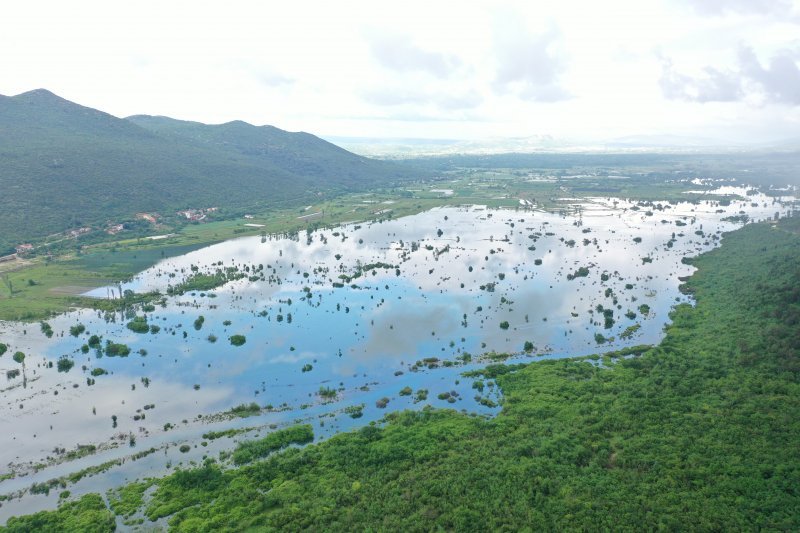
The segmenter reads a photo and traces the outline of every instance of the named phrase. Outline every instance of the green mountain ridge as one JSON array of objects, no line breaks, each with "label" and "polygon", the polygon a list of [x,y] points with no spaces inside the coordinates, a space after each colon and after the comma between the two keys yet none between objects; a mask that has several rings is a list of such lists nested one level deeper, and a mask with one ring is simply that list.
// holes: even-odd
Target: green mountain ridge
[{"label": "green mountain ridge", "polygon": [[[287,132],[272,126],[255,126],[243,121],[233,121],[218,125],[209,125],[201,123],[144,115],[135,115],[126,119],[160,136],[173,139],[177,142],[186,142],[203,149],[223,150],[227,153],[269,162],[283,169],[309,176],[323,177],[332,168],[336,168],[339,178],[343,180],[357,179],[364,165],[368,166],[376,161],[356,155],[306,132]],[[342,157],[348,166],[342,166]]]},{"label": "green mountain ridge", "polygon": [[65,100],[43,88],[13,96],[0,96],[0,188],[3,192],[0,213],[0,254],[11,252],[16,244],[81,226],[96,226],[133,217],[136,212],[154,211],[172,215],[178,209],[216,207],[238,212],[250,207],[287,207],[344,192],[385,185],[417,177],[419,172],[408,167],[358,156],[307,133],[290,133],[271,126],[255,126],[239,121],[213,125],[140,115],[124,119]]}]

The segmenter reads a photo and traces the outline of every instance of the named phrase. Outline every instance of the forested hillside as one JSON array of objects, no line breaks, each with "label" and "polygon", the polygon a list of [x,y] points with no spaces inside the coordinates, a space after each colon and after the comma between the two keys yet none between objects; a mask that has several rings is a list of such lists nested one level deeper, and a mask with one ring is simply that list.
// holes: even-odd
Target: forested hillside
[{"label": "forested hillside", "polygon": [[70,229],[131,219],[136,212],[174,213],[177,209],[219,207],[241,212],[250,207],[277,207],[297,205],[336,193],[381,186],[419,175],[413,169],[357,156],[308,133],[291,133],[269,126],[257,127],[241,122],[212,126],[157,117],[132,117],[129,121],[70,102],[44,90],[37,90],[11,97],[0,96],[0,189],[3,193],[0,214],[0,256],[23,241]]},{"label": "forested hillside", "polygon": [[183,531],[266,529],[361,530],[659,530],[800,530],[800,306],[800,219],[751,225],[725,236],[722,246],[692,262],[700,269],[683,287],[697,298],[697,306],[678,306],[663,343],[639,357],[548,361],[519,366],[492,365],[484,371],[484,381],[495,380],[505,393],[502,413],[490,420],[439,409],[393,414],[384,426],[369,426],[302,449],[293,448],[239,469],[221,468],[212,460],[198,470],[182,471],[156,482],[153,497],[142,498],[151,482],[131,485],[110,497],[111,511],[98,497],[88,496],[59,510],[10,520],[7,528],[13,532],[95,525],[100,531],[113,527],[113,513],[127,515],[142,507],[147,520],[168,517],[170,526]]},{"label": "forested hillside", "polygon": [[375,184],[399,171],[397,167],[358,156],[308,133],[302,132],[290,133],[271,126],[256,127],[240,120],[219,125],[208,125],[200,123],[175,120],[167,117],[129,116],[128,120],[162,137],[201,149],[224,152],[230,157],[242,158],[311,179],[320,180],[320,186],[329,180],[338,185],[357,187],[367,169],[375,173]]}]

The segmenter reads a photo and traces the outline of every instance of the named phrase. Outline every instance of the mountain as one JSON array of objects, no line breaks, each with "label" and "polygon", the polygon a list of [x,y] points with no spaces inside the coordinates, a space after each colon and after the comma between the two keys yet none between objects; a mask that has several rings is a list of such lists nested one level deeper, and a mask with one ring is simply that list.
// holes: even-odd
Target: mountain
[{"label": "mountain", "polygon": [[129,121],[162,137],[206,151],[210,150],[225,152],[227,156],[243,157],[252,162],[273,167],[280,172],[288,172],[303,177],[321,179],[351,186],[357,185],[366,170],[378,176],[386,175],[387,169],[397,169],[392,165],[359,156],[310,134],[304,132],[290,133],[272,126],[255,126],[242,121],[235,121],[219,125],[208,125],[196,122],[182,121],[164,117],[138,115],[127,117]]},{"label": "mountain", "polygon": [[221,207],[238,212],[251,207],[275,207],[299,205],[317,197],[388,184],[418,176],[414,169],[356,155],[308,133],[290,133],[271,126],[255,126],[238,121],[220,125],[209,125],[161,117],[137,116],[124,119],[65,100],[48,91],[40,89],[15,96],[0,96],[0,190],[4,191],[0,219],[0,255],[24,241],[87,225],[100,225],[144,211],[155,211],[170,214],[185,208]]}]

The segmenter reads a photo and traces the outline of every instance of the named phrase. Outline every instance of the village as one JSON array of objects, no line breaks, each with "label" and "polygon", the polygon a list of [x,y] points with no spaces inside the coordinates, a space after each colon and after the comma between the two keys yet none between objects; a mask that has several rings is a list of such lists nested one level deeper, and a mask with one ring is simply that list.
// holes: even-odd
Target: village
[{"label": "village", "polygon": [[[90,226],[81,227],[50,235],[45,242],[37,246],[32,243],[21,243],[15,247],[15,253],[0,256],[0,263],[3,263],[25,258],[33,254],[38,248],[47,247],[53,244],[69,239],[77,239],[82,236],[91,233],[97,229]],[[175,212],[179,219],[194,223],[200,223],[207,222],[210,214],[218,211],[217,206],[207,208],[194,208],[182,210]],[[154,212],[141,212],[134,215],[134,220],[146,222],[155,227],[159,225],[162,215]],[[128,229],[128,224],[114,221],[106,224],[102,231],[108,235],[114,236]]]}]

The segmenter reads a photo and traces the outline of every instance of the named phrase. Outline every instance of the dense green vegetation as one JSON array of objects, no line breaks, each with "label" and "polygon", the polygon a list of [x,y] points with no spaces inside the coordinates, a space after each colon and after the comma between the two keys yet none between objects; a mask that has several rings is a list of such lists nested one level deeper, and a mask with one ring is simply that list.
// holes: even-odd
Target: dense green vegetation
[{"label": "dense green vegetation", "polygon": [[[176,210],[215,207],[221,208],[214,216],[241,214],[255,207],[299,206],[326,196],[383,185],[419,175],[414,169],[358,156],[307,133],[291,133],[269,126],[258,127],[238,121],[215,126],[157,117],[138,116],[122,119],[72,103],[42,89],[11,97],[0,96],[0,188],[3,192],[3,208],[0,212],[0,256],[12,251],[15,244],[83,226],[99,226],[100,231],[109,223],[121,223],[131,230],[148,230],[149,222],[135,219],[136,212],[153,212],[177,220]],[[218,194],[224,184],[225,194]]]},{"label": "dense green vegetation", "polygon": [[234,452],[232,457],[234,463],[238,465],[245,464],[266,456],[275,451],[290,445],[291,444],[305,444],[312,441],[314,437],[311,425],[301,425],[273,432],[261,439],[253,441],[247,441],[239,445]]},{"label": "dense green vegetation", "polygon": [[7,531],[13,532],[28,533],[32,531],[48,532],[65,531],[100,532],[113,531],[115,527],[115,518],[113,513],[108,509],[100,496],[96,494],[89,494],[76,501],[65,503],[55,512],[41,512],[21,518],[10,518],[6,526]]},{"label": "dense green vegetation", "polygon": [[[489,420],[452,411],[430,409],[390,414],[384,426],[370,425],[311,446],[272,453],[283,444],[244,443],[234,454],[252,450],[244,462],[268,456],[237,469],[224,469],[212,463],[161,479],[151,499],[133,498],[149,519],[168,516],[171,527],[184,531],[264,529],[368,530],[443,529],[476,530],[524,529],[619,530],[691,529],[714,530],[800,529],[800,326],[800,219],[788,219],[773,228],[768,224],[751,225],[726,236],[722,247],[693,261],[699,269],[683,288],[697,298],[697,306],[679,305],[662,343],[655,348],[640,347],[604,357],[600,366],[587,359],[542,361],[526,365],[493,364],[475,374],[496,381],[504,393],[502,414]],[[101,530],[109,521],[101,506],[84,509],[66,504],[58,511],[14,519],[8,523],[21,530],[45,523],[65,528],[74,523],[93,524]]]}]

